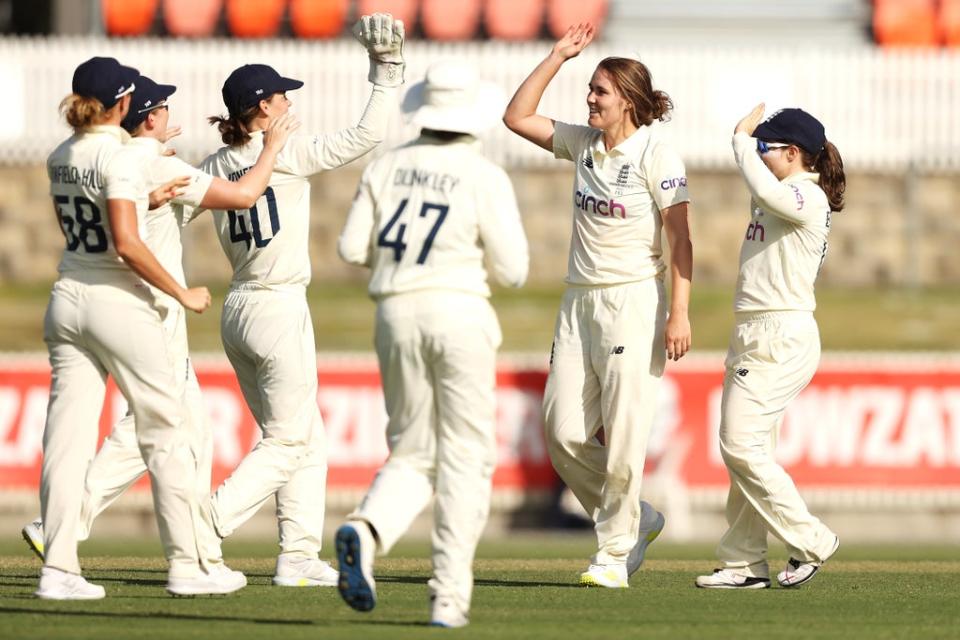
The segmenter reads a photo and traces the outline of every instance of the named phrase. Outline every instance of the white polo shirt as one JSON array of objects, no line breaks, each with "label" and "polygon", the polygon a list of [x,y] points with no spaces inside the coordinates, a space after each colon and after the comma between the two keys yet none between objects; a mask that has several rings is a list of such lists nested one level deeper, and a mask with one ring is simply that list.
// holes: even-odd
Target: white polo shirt
[{"label": "white polo shirt", "polygon": [[742,132],[733,136],[733,147],[736,160],[752,196],[751,217],[741,249],[738,279],[734,305],[735,312],[790,310],[813,311],[816,306],[814,291],[815,281],[827,253],[827,237],[830,229],[831,213],[828,198],[819,185],[819,174],[804,172],[787,177],[781,182],[770,171],[756,152],[756,139]]},{"label": "white polo shirt", "polygon": [[566,283],[577,285],[607,285],[638,281],[654,276],[663,270],[661,239],[662,220],[660,210],[689,201],[685,168],[680,156],[664,141],[656,127],[643,126],[626,140],[609,151],[605,149],[601,130],[556,121],[553,139],[555,157],[576,162],[576,174],[572,196],[574,217]]}]

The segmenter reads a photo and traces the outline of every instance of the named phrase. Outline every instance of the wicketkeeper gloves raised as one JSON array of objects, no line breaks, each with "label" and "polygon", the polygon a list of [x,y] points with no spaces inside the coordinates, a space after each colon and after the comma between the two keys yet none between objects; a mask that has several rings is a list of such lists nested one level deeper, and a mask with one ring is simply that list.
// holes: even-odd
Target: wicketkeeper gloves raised
[{"label": "wicketkeeper gloves raised", "polygon": [[368,80],[374,84],[386,87],[397,87],[403,84],[405,65],[402,53],[405,32],[403,22],[386,13],[377,13],[362,16],[352,29],[353,36],[367,49],[370,59],[370,68]]}]

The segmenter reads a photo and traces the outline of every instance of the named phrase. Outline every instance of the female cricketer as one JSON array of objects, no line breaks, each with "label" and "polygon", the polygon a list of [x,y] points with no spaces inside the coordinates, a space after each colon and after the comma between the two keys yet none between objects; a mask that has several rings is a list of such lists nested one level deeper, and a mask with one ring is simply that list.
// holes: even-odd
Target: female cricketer
[{"label": "female cricketer", "polygon": [[777,578],[782,587],[798,586],[810,580],[838,548],[839,538],[808,510],[788,473],[773,459],[776,440],[787,404],[805,388],[817,369],[820,355],[819,330],[813,314],[815,307],[814,283],[826,256],[832,213],[842,211],[845,179],[840,152],[826,139],[824,125],[801,109],[783,109],[761,123],[765,108],[761,103],[737,124],[733,138],[734,155],[751,195],[751,217],[742,246],[734,308],[736,318],[726,362],[721,410],[720,447],[731,481],[725,512],[729,527],[719,543],[718,554],[722,567],[695,580],[698,587],[759,589],[771,586],[766,555],[768,531],[784,542],[792,557]]},{"label": "female cricketer", "polygon": [[[665,119],[673,105],[665,93],[653,89],[649,70],[637,60],[609,57],[600,62],[591,79],[586,101],[589,111],[586,127],[560,123],[536,113],[544,90],[565,61],[579,54],[593,40],[593,25],[571,27],[517,90],[503,117],[510,130],[577,166],[572,195],[573,225],[565,292],[557,320],[543,407],[547,444],[554,467],[594,521],[599,547],[579,581],[583,586],[624,587],[642,562],[646,547],[663,529],[664,517],[639,497],[648,438],[666,358],[680,359],[690,348],[691,334],[687,311],[692,267],[692,245],[689,237],[687,180],[683,163],[654,122]],[[672,301],[668,320],[661,254],[661,228],[665,229],[671,252]],[[605,444],[596,438],[602,427]]]},{"label": "female cricketer", "polygon": [[506,99],[495,85],[479,81],[475,68],[452,59],[429,67],[425,80],[411,87],[404,100],[404,110],[421,129],[420,137],[384,155],[366,169],[339,241],[339,253],[347,262],[371,268],[369,293],[377,303],[375,341],[388,416],[387,437],[390,453],[361,504],[336,533],[341,595],[349,605],[364,612],[374,607],[376,594],[372,571],[374,553],[387,553],[434,496],[433,575],[429,582],[432,625],[458,628],[467,624],[473,587],[472,559],[488,515],[495,458],[495,364],[502,333],[489,299],[487,262],[494,279],[501,285],[519,287],[527,279],[528,249],[511,183],[504,170],[483,157],[476,135],[496,124]]}]

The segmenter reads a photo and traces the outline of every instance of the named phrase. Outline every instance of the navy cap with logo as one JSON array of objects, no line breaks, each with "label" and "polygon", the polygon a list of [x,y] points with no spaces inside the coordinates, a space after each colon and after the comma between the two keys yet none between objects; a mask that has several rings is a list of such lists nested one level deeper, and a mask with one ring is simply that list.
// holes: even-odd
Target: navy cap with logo
[{"label": "navy cap with logo", "polygon": [[232,72],[223,85],[222,94],[224,103],[231,115],[238,115],[247,109],[258,104],[260,100],[268,99],[274,94],[297,89],[303,86],[303,82],[281,76],[278,72],[268,65],[258,64],[249,64],[238,68]]},{"label": "navy cap with logo", "polygon": [[95,98],[101,102],[106,109],[112,108],[121,98],[134,90],[139,73],[136,69],[122,65],[115,58],[105,57],[94,57],[76,67],[72,81],[72,92],[77,95]]},{"label": "navy cap with logo", "polygon": [[802,149],[815,156],[821,152],[826,142],[825,130],[823,124],[813,116],[798,108],[786,108],[775,113],[757,127],[753,133],[754,138],[768,142],[783,142],[797,145]]},{"label": "navy cap with logo", "polygon": [[176,91],[176,87],[172,85],[160,85],[149,78],[141,75],[136,81],[136,87],[133,93],[130,109],[120,125],[131,134],[147,117],[150,111],[167,106],[167,98]]}]

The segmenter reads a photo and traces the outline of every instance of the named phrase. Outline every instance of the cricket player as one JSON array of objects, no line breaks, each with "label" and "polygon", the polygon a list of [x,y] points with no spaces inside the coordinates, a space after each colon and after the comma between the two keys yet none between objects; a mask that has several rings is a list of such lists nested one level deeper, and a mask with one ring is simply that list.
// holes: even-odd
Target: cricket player
[{"label": "cricket player", "polygon": [[[203,173],[175,156],[164,154],[164,143],[170,135],[168,98],[177,90],[173,85],[160,85],[143,75],[137,78],[130,109],[120,125],[133,136],[125,147],[145,168],[147,189],[152,190],[170,182],[177,184],[178,193],[170,202],[146,211],[146,202],[137,202],[145,209],[137,213],[145,219],[146,243],[161,264],[181,286],[185,286],[182,258],[183,207],[247,207],[252,205],[265,189],[278,153],[297,123],[288,117],[276,120],[265,135],[265,146],[255,166],[235,183]],[[104,442],[86,473],[78,535],[80,541],[88,539],[95,518],[147,471],[136,440],[135,415],[129,410]],[[212,453],[199,386],[189,356],[185,318],[182,307],[166,294],[154,291],[175,369],[176,395],[182,399],[189,428],[193,435],[191,450],[198,464],[197,497],[204,500],[209,496]],[[44,554],[42,521],[38,519],[23,528],[23,537],[42,560]],[[201,561],[210,570],[223,571],[222,559],[201,554]],[[209,534],[213,529],[206,527],[200,530]]]},{"label": "cricket player", "polygon": [[[206,507],[220,537],[229,536],[271,496],[276,497],[280,550],[273,583],[284,586],[336,586],[338,572],[317,557],[321,547],[325,498],[326,468],[325,434],[317,403],[317,368],[313,329],[305,293],[311,274],[308,247],[310,216],[309,176],[344,165],[372,150],[384,137],[391,106],[403,77],[403,24],[385,13],[362,17],[353,30],[372,60],[368,79],[375,85],[359,124],[328,135],[292,136],[279,156],[263,196],[247,209],[213,210],[214,221],[221,245],[233,268],[233,278],[224,304],[221,322],[222,341],[248,405],[262,433],[262,439],[215,492]],[[229,116],[213,118],[226,145],[200,165],[204,171],[229,180],[238,180],[253,166],[263,147],[263,131],[292,106],[286,92],[301,88],[303,82],[283,77],[269,66],[257,64],[239,67],[226,79],[222,94]]]},{"label": "cricket player", "polygon": [[[504,115],[504,123],[517,134],[575,164],[576,175],[572,192],[573,225],[565,292],[557,320],[544,401],[547,446],[555,469],[594,521],[599,546],[579,584],[623,589],[642,563],[647,545],[659,535],[665,518],[640,497],[647,443],[666,359],[680,359],[690,347],[691,331],[687,313],[692,269],[692,246],[689,235],[687,179],[683,163],[654,122],[666,119],[673,105],[667,94],[653,89],[649,70],[636,59],[608,58],[601,61],[589,81],[587,127],[557,122],[536,112],[544,91],[563,63],[579,54],[593,40],[594,26],[582,24],[571,27],[518,89]],[[671,248],[672,297],[668,319],[660,229],[664,228]],[[603,427],[604,445],[595,437]]]},{"label": "cricket player", "polygon": [[84,475],[94,455],[107,375],[112,376],[136,418],[136,443],[151,479],[156,516],[169,569],[167,589],[174,593],[227,593],[243,586],[228,574],[207,572],[199,563],[197,530],[200,525],[196,489],[196,465],[181,401],[177,394],[176,372],[163,329],[156,289],[188,309],[201,313],[211,304],[207,288],[186,288],[160,264],[143,240],[146,225],[137,203],[147,198],[143,161],[124,146],[129,136],[119,125],[129,110],[138,72],[112,58],[95,57],[76,67],[71,92],[60,107],[75,133],[52,152],[47,163],[55,212],[65,240],[65,248],[44,321],[44,339],[48,347],[52,371],[51,390],[44,433],[40,492],[45,554],[36,596],[47,600],[102,599],[106,590],[81,578],[77,544]]},{"label": "cricket player", "polygon": [[776,580],[784,587],[796,587],[810,580],[838,548],[839,538],[808,510],[789,474],[773,459],[777,436],[787,404],[805,388],[816,371],[820,356],[819,331],[813,314],[816,304],[813,285],[825,259],[832,212],[842,211],[845,179],[841,157],[835,146],[826,139],[824,125],[802,109],[782,109],[763,122],[764,107],[761,103],[737,124],[733,138],[734,155],[751,195],[751,217],[740,252],[740,266],[734,305],[736,319],[726,360],[721,412],[720,447],[731,481],[726,507],[727,529],[717,551],[722,567],[695,580],[701,588],[757,589],[770,587],[767,557],[767,532],[783,541],[792,556]]},{"label": "cricket player", "polygon": [[473,584],[472,560],[488,514],[495,457],[495,364],[502,333],[490,302],[486,262],[495,281],[504,286],[520,287],[528,272],[528,249],[511,183],[503,170],[483,157],[476,135],[496,123],[506,101],[497,86],[479,81],[475,68],[454,60],[431,65],[424,80],[411,87],[404,99],[404,110],[421,129],[420,137],[384,155],[365,170],[337,247],[345,261],[372,269],[368,292],[377,303],[375,341],[388,416],[387,437],[390,454],[362,502],[336,534],[341,594],[348,605],[363,612],[373,608],[377,599],[372,564],[375,553],[386,554],[434,496],[433,575],[429,582],[432,626],[457,627],[467,625]]}]

